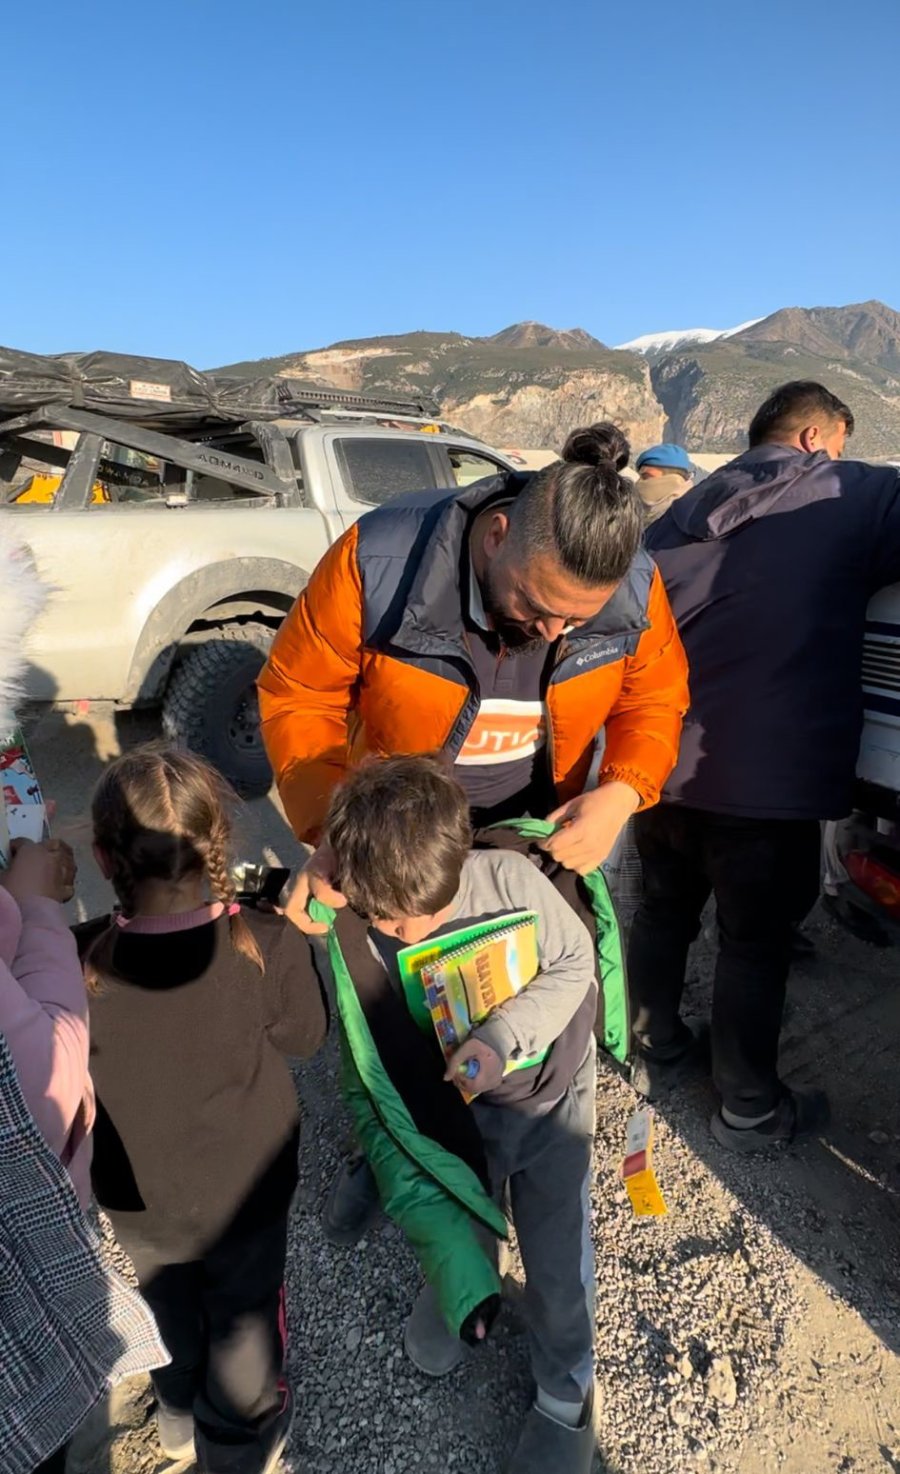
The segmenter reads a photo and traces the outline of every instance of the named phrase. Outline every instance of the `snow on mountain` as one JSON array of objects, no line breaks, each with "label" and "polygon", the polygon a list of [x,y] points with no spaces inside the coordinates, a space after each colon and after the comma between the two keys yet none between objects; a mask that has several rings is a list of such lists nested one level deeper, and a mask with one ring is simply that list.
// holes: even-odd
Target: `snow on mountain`
[{"label": "snow on mountain", "polygon": [[752,326],[762,319],[752,319],[735,327],[724,330],[701,328],[668,331],[660,333],[644,335],[616,346],[621,350],[635,352],[647,357],[657,357],[692,343],[707,344],[718,339],[731,337]]}]

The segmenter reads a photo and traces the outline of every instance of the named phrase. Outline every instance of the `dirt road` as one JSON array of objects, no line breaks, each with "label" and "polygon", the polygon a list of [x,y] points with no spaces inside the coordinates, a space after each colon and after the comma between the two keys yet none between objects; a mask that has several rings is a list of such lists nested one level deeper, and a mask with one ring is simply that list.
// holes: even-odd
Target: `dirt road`
[{"label": "dirt road", "polygon": [[[594,1214],[598,1272],[597,1335],[599,1374],[606,1393],[599,1431],[608,1474],[772,1474],[900,1474],[900,1112],[897,1063],[900,1046],[900,985],[896,952],[877,953],[816,918],[812,928],[818,955],[793,973],[782,1069],[791,1080],[828,1086],[835,1120],[822,1140],[770,1159],[731,1159],[708,1136],[711,1094],[700,1086],[658,1113],[657,1167],[672,1212],[650,1225],[633,1222],[616,1175],[625,1122],[635,1101],[624,1081],[601,1072]],[[401,1356],[402,1325],[418,1280],[410,1254],[394,1229],[383,1223],[350,1255],[328,1248],[316,1228],[323,1195],[348,1137],[336,1094],[333,1045],[299,1078],[306,1116],[302,1153],[302,1192],[292,1231],[288,1284],[293,1340],[289,1370],[299,1405],[289,1463],[300,1474],[500,1473],[528,1399],[525,1340],[514,1312],[508,1313],[491,1345],[439,1389],[418,1376]],[[99,715],[80,720],[44,715],[33,732],[33,755],[48,794],[58,800],[57,830],[74,841],[82,864],[76,906],[79,916],[94,914],[109,902],[89,855],[88,799],[95,777],[120,744],[153,732],[152,722]],[[139,1386],[117,1399],[117,1432],[89,1429],[73,1467],[97,1474],[148,1474],[164,1467],[155,1451],[149,1395]],[[294,862],[299,851],[273,798],[250,805],[240,821],[240,855]],[[688,1006],[699,1013],[708,1003],[711,948],[708,937],[698,944]]]}]

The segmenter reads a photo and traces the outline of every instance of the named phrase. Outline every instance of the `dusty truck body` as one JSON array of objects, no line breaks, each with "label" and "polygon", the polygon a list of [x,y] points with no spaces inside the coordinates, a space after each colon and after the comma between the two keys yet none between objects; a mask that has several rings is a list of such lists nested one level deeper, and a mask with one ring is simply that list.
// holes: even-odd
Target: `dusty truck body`
[{"label": "dusty truck body", "polygon": [[[204,752],[246,793],[266,788],[269,774],[259,736],[254,683],[277,627],[328,546],[367,509],[401,492],[455,486],[514,467],[511,459],[441,422],[425,404],[371,399],[325,390],[296,398],[272,418],[194,425],[179,421],[176,434],[153,423],[153,412],[132,419],[68,405],[39,406],[0,421],[0,500],[57,594],[35,627],[30,646],[29,697],[54,703],[107,702],[123,708],[161,705],[165,731]],[[50,505],[19,499],[34,470],[59,479]]]},{"label": "dusty truck body", "polygon": [[837,826],[837,849],[857,902],[900,925],[900,584],[881,590],[871,601],[867,615],[862,668],[864,723],[858,762],[854,814]]}]

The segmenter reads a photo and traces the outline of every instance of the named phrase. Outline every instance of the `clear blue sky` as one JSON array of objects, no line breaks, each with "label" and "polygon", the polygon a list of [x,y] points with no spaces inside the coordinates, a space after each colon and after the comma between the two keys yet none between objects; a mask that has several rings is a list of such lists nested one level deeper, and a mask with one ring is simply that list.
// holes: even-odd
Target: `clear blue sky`
[{"label": "clear blue sky", "polygon": [[483,334],[525,318],[585,328],[611,344],[654,329],[729,325],[790,305],[836,304],[878,297],[900,309],[900,2],[894,0],[415,0],[47,0],[38,6],[8,5],[3,20],[3,160],[0,195],[0,342],[41,351],[106,348],[185,358],[201,366],[318,346],[344,338],[428,328]]}]

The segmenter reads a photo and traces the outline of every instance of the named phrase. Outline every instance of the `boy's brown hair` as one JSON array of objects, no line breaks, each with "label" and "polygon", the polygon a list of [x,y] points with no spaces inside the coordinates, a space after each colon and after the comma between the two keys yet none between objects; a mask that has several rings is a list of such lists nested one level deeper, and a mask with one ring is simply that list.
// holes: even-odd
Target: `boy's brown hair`
[{"label": "boy's brown hair", "polygon": [[450,904],[459,890],[462,868],[473,843],[467,798],[441,754],[374,759],[357,768],[334,793],[322,834],[335,855],[334,883],[356,913],[371,920],[392,920],[436,914]]}]

